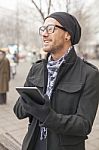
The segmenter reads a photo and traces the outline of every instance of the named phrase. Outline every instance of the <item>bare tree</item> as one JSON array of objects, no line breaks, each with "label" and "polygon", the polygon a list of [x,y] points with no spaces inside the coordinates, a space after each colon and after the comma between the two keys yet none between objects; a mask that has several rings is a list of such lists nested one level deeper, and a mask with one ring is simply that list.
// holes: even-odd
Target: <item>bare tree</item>
[{"label": "bare tree", "polygon": [[[40,1],[42,0],[39,1],[39,5],[37,5],[37,3],[33,0],[32,1],[32,2],[38,11],[41,16],[42,20],[44,20],[45,16],[45,12],[43,12],[44,7],[43,9],[42,5],[44,3]],[[51,8],[51,0],[46,1],[47,5],[46,3],[47,9],[47,16],[50,12]]]},{"label": "bare tree", "polygon": [[[95,33],[99,35],[99,14],[98,16],[99,12],[99,1],[95,0],[94,0],[92,4],[91,12],[92,14],[92,18],[91,16],[92,21],[91,19],[92,24],[95,24],[95,29],[94,27]],[[93,9],[92,10],[92,8],[93,8]]]},{"label": "bare tree", "polygon": [[13,42],[14,40],[15,42],[15,22],[12,21],[13,18],[10,11],[8,9],[8,11],[4,9],[1,9],[2,15],[0,15],[0,27],[1,25],[0,32],[0,40],[1,38],[0,43],[0,47],[6,47],[8,44]]},{"label": "bare tree", "polygon": [[33,23],[34,25],[33,9],[31,9],[28,5],[21,4],[18,8],[18,13],[16,13],[16,11],[9,10],[4,8],[0,9],[0,27],[1,25],[0,32],[0,47],[6,47],[10,44],[18,44],[20,48],[21,46],[25,49],[23,50],[30,50],[30,52],[33,48],[34,47],[40,47],[40,45],[37,39],[38,38],[38,34],[36,32]]},{"label": "bare tree", "polygon": [[[19,11],[18,18],[17,18],[16,14],[17,13],[12,11],[6,10],[2,10],[3,14],[3,16],[1,13],[0,20],[0,26],[1,24],[0,33],[0,39],[1,39],[0,43],[0,47],[4,47],[8,45],[10,43],[17,43],[17,38],[19,38],[19,44],[24,46],[24,49],[33,49],[31,48],[36,47],[40,48],[41,47],[41,43],[39,39],[39,36],[37,32],[37,25],[39,26],[40,24],[48,14],[53,12],[56,11],[65,11],[71,13],[77,17],[81,25],[82,29],[82,36],[81,40],[79,44],[79,51],[83,51],[86,49],[86,45],[96,36],[96,32],[98,35],[99,31],[98,25],[99,27],[98,19],[98,10],[97,10],[98,4],[99,2],[95,0],[97,2],[96,5],[92,4],[91,5],[90,7],[86,7],[81,1],[77,0],[64,0],[60,1],[54,0],[37,0],[39,1],[34,0],[30,0],[32,5],[29,6],[24,4],[19,5]],[[93,11],[89,11],[92,10],[93,7],[97,12]],[[18,20],[18,25],[16,22],[17,20],[15,19],[19,19]],[[40,22],[37,21],[40,20]],[[17,35],[18,32],[18,37]],[[34,10],[35,8],[35,12]]]},{"label": "bare tree", "polygon": [[[92,3],[86,7],[86,5],[85,5],[86,3],[81,3],[81,1],[77,0],[75,1],[77,2],[73,3],[73,6],[75,7],[72,7],[76,9],[71,12],[78,18],[78,19],[81,25],[82,30],[82,34],[80,42],[78,46],[80,52],[82,53],[86,53],[86,50],[89,49],[89,46],[91,42],[92,40],[92,42],[95,41],[96,37],[96,31],[98,32],[99,27],[98,29],[99,24],[97,27],[96,19],[99,23],[98,19],[99,20],[98,18],[97,20],[94,14],[95,12],[93,11],[94,6],[94,3]],[[96,9],[94,9],[94,10],[98,10]]]},{"label": "bare tree", "polygon": [[[41,17],[44,22],[44,18],[53,11],[62,10],[67,11],[65,12],[69,12],[70,0],[64,0],[60,1],[52,0],[41,0],[43,1],[39,0],[39,4],[36,0],[32,0],[33,5],[34,5]],[[45,6],[47,7],[44,7]]]},{"label": "bare tree", "polygon": [[91,36],[90,28],[88,23],[89,21],[90,15],[88,9],[89,8],[85,9],[85,6],[82,2],[81,4],[81,0],[79,3],[79,0],[76,0],[75,3],[72,3],[73,7],[72,5],[73,8],[71,12],[75,17],[76,15],[76,19],[77,17],[79,24],[80,22],[81,28],[81,35],[82,33],[81,38],[79,45],[78,46],[80,52],[82,53],[83,50],[86,49],[86,43],[90,40]]},{"label": "bare tree", "polygon": [[70,0],[66,0],[66,8],[67,12],[69,12]]}]

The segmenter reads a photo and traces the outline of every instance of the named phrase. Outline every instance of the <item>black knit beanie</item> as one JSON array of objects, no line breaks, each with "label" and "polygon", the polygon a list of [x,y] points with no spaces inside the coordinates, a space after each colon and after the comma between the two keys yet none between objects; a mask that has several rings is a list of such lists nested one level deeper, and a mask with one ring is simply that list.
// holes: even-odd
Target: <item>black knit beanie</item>
[{"label": "black knit beanie", "polygon": [[69,31],[68,32],[71,36],[71,41],[72,45],[74,45],[78,43],[80,39],[81,35],[81,29],[80,25],[75,17],[70,14],[69,14],[65,12],[56,12],[54,13],[53,13],[46,17],[45,20],[50,17],[55,19],[67,30],[65,31]]}]

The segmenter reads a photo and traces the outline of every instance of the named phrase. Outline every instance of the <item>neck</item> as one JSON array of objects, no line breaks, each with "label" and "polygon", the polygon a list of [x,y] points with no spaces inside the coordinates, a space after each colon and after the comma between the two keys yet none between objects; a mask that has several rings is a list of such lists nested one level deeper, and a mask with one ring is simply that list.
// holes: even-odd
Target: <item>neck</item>
[{"label": "neck", "polygon": [[68,49],[60,50],[56,53],[51,53],[52,60],[56,60],[55,61],[61,58],[63,55],[68,54],[68,50],[72,47],[70,46],[71,47],[66,48]]}]

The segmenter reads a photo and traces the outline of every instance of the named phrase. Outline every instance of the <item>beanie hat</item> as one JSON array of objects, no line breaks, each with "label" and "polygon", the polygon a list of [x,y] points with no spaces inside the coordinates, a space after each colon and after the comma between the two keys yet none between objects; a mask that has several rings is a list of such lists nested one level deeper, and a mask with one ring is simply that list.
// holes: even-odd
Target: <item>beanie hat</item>
[{"label": "beanie hat", "polygon": [[75,17],[68,13],[64,12],[56,12],[54,13],[53,13],[46,17],[45,20],[50,17],[56,19],[66,30],[71,36],[71,41],[72,45],[74,45],[78,43],[80,39],[81,35],[81,29],[80,25]]}]

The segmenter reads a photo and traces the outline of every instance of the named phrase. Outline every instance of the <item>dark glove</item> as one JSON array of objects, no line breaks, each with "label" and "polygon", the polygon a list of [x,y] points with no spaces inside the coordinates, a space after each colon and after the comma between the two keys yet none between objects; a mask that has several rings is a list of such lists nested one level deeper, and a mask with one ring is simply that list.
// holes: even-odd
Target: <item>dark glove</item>
[{"label": "dark glove", "polygon": [[21,100],[22,104],[22,105],[24,109],[27,113],[32,115],[33,116],[38,120],[41,122],[44,122],[46,120],[46,116],[47,117],[50,110],[50,101],[47,95],[44,95],[44,97],[45,103],[42,105],[38,104],[31,99],[27,94],[23,93],[22,96],[22,102]]}]

